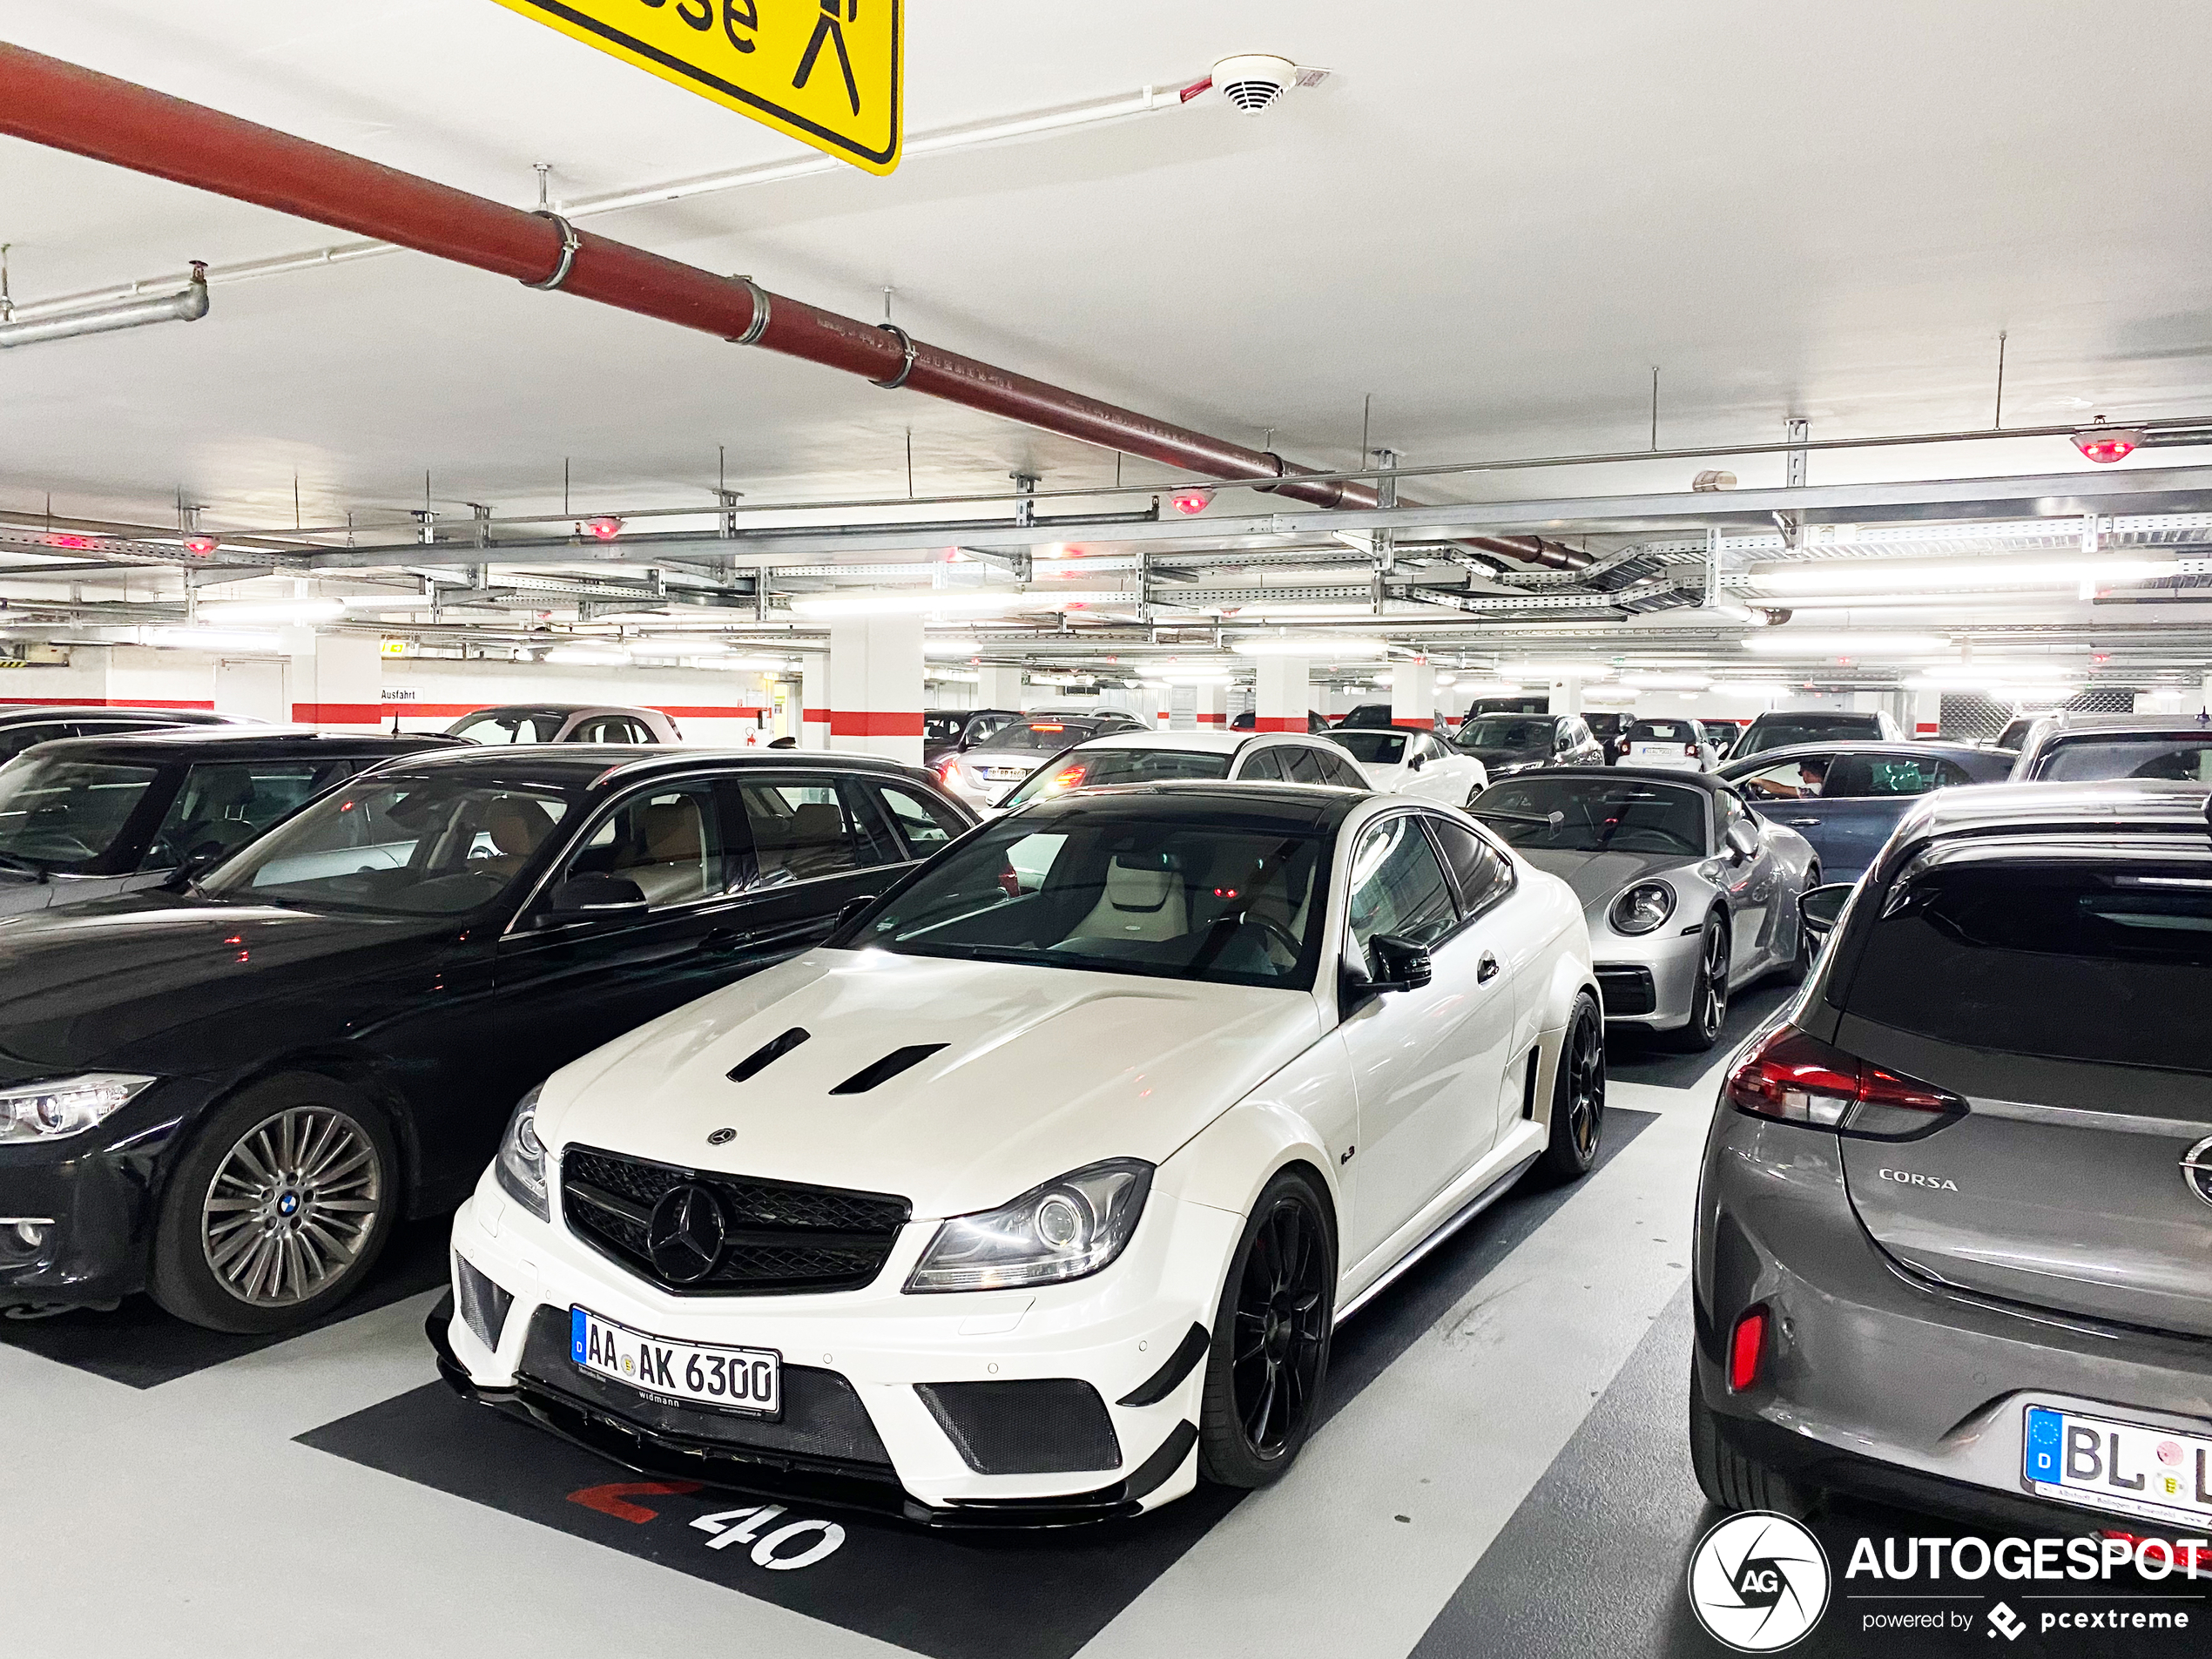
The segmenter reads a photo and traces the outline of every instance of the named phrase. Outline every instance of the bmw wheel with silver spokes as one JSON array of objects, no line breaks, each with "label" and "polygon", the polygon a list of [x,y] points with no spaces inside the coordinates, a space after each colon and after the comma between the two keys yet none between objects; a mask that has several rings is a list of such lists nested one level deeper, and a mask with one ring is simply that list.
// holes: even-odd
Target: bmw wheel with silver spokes
[{"label": "bmw wheel with silver spokes", "polygon": [[330,1106],[303,1105],[273,1113],[239,1136],[219,1163],[202,1202],[200,1234],[206,1264],[225,1291],[250,1306],[268,1309],[292,1307],[317,1298],[348,1274],[374,1232],[384,1203],[386,1180],[382,1157],[367,1130],[350,1115]]}]

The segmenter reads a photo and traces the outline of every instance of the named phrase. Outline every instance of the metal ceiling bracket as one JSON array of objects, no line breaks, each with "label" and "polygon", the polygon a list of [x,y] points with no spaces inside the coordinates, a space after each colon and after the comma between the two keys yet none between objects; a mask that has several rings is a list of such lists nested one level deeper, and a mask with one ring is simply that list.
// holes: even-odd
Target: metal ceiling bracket
[{"label": "metal ceiling bracket", "polygon": [[577,254],[581,246],[581,235],[565,218],[547,209],[536,210],[536,215],[550,221],[559,230],[562,240],[559,260],[552,273],[541,281],[523,281],[522,286],[538,291],[553,292],[562,288],[571,273]]},{"label": "metal ceiling bracket", "polygon": [[750,346],[759,343],[771,323],[772,298],[750,275],[734,275],[732,280],[742,285],[747,291],[752,305],[752,320],[743,334],[732,337],[732,343]]},{"label": "metal ceiling bracket", "polygon": [[880,330],[894,337],[903,349],[903,362],[895,375],[871,382],[885,389],[900,389],[905,386],[916,361],[917,347],[907,332],[894,324],[887,322],[877,326]]}]

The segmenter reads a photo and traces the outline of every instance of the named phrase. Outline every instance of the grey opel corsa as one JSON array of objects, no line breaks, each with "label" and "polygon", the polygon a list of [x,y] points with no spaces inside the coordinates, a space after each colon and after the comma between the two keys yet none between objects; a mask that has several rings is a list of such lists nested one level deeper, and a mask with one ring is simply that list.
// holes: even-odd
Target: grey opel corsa
[{"label": "grey opel corsa", "polygon": [[2090,786],[2000,786],[1935,794],[1912,813],[1856,887],[1800,1000],[1730,1067],[1708,1143],[1698,1201],[1689,1433],[1699,1484],[1716,1505],[1802,1514],[1831,1489],[2022,1530],[2112,1528],[2185,1538],[2212,1535],[2212,828],[2203,786],[2132,781]]}]

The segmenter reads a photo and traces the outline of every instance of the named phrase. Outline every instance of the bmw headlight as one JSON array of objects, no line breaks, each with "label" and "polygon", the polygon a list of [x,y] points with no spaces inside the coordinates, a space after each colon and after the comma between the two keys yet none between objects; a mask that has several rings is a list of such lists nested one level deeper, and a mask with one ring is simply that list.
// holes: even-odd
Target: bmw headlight
[{"label": "bmw headlight", "polygon": [[1664,923],[1673,914],[1676,899],[1671,887],[1660,880],[1637,883],[1622,892],[1611,906],[1608,920],[1615,931],[1629,935],[1648,934]]},{"label": "bmw headlight", "polygon": [[145,1076],[97,1073],[0,1088],[0,1143],[41,1142],[78,1134],[103,1122],[157,1080]]},{"label": "bmw headlight", "polygon": [[543,1085],[529,1091],[515,1109],[500,1144],[495,1164],[497,1183],[508,1194],[540,1219],[550,1221],[546,1176],[546,1150],[535,1128],[535,1112]]},{"label": "bmw headlight", "polygon": [[997,1210],[946,1219],[927,1248],[904,1289],[909,1292],[983,1291],[1064,1282],[1098,1271],[1116,1258],[1133,1234],[1148,1194],[1154,1167],[1139,1160],[1120,1159],[1095,1163],[1033,1190]]}]

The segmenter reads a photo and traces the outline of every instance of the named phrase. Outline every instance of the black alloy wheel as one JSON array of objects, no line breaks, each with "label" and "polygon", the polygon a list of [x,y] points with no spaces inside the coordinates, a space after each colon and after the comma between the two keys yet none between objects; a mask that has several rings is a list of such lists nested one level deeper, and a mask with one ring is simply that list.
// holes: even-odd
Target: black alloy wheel
[{"label": "black alloy wheel", "polygon": [[1327,1212],[1310,1177],[1288,1170],[1271,1183],[1256,1205],[1231,1263],[1208,1359],[1200,1441],[1202,1471],[1217,1483],[1246,1488],[1271,1484],[1288,1468],[1312,1430],[1321,1397],[1333,1323],[1337,1250]]},{"label": "black alloy wheel", "polygon": [[1689,1016],[1683,1027],[1673,1035],[1676,1047],[1694,1052],[1710,1049],[1717,1042],[1727,1016],[1730,961],[1726,920],[1718,914],[1709,919],[1701,937],[1699,960],[1693,988]]},{"label": "black alloy wheel", "polygon": [[1579,1178],[1593,1167],[1602,1141],[1607,1075],[1607,1062],[1602,1016],[1588,992],[1578,995],[1560,1059],[1554,1089],[1549,1142],[1540,1163],[1547,1173],[1561,1181]]}]

